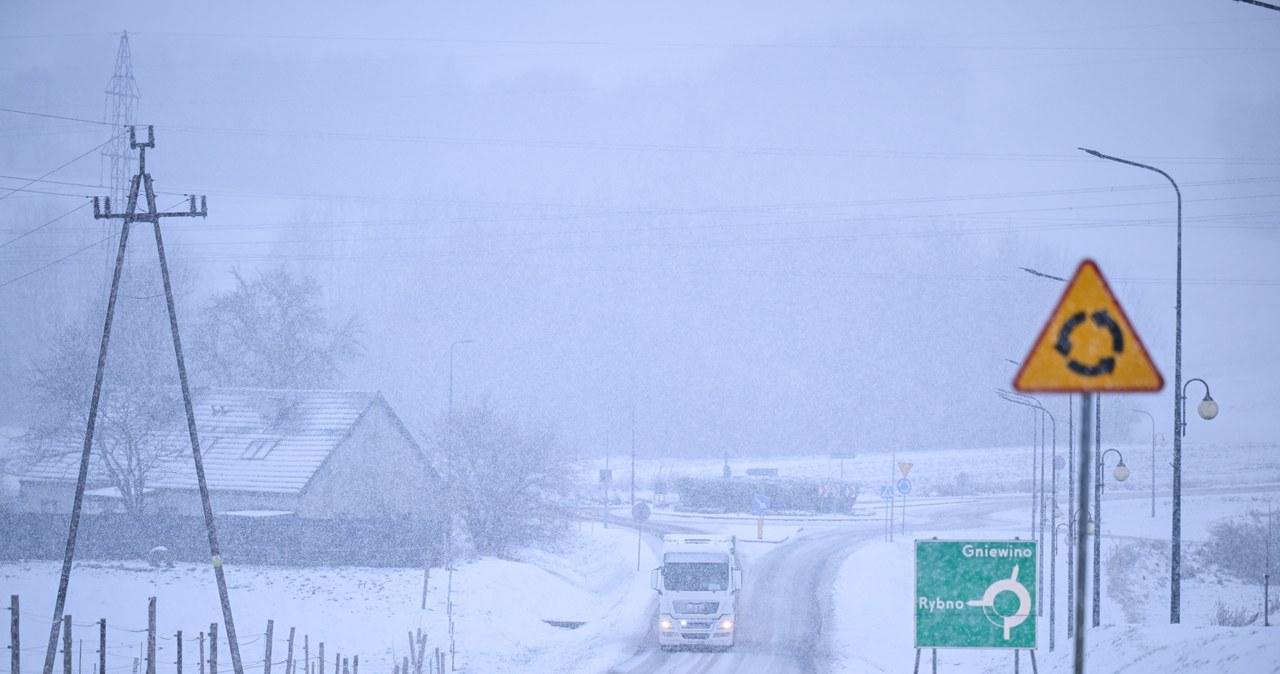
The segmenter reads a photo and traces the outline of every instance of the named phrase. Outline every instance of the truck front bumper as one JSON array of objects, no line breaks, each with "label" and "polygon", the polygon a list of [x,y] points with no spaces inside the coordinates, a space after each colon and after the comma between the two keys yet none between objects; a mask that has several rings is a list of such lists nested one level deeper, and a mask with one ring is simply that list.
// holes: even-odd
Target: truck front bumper
[{"label": "truck front bumper", "polygon": [[670,616],[660,616],[658,628],[658,643],[663,646],[733,646],[736,625],[731,617],[722,617],[711,621],[705,616],[681,619]]}]

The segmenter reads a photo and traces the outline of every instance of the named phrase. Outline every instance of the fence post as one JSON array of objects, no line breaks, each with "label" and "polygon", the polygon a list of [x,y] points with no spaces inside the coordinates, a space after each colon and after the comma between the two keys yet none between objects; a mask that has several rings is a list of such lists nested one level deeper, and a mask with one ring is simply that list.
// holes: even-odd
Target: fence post
[{"label": "fence post", "polygon": [[146,674],[156,674],[156,604],[157,600],[155,596],[149,597],[148,611],[147,663]]},{"label": "fence post", "polygon": [[[200,632],[198,635],[198,656],[197,660],[198,664],[198,674],[205,674],[205,663],[204,632]],[[105,674],[105,672],[100,673]]]},{"label": "fence post", "polygon": [[295,629],[294,627],[290,627],[289,635],[287,643],[287,647],[286,674],[294,674],[294,666],[293,662]]},{"label": "fence post", "polygon": [[106,619],[104,618],[99,621],[100,632],[99,635],[99,648],[98,653],[99,657],[98,674],[105,674],[106,646]]},{"label": "fence post", "polygon": [[264,674],[271,674],[273,637],[273,620],[269,619],[267,623],[265,638],[264,657]]},{"label": "fence post", "polygon": [[20,674],[20,660],[19,595],[11,595],[11,604],[10,608],[11,614],[11,674]]},{"label": "fence post", "polygon": [[324,674],[325,670],[324,642],[318,642],[318,656],[317,660],[318,666],[318,674]]},{"label": "fence post", "polygon": [[176,674],[183,674],[183,640],[182,631],[178,630],[175,635],[176,649]]},{"label": "fence post", "polygon": [[425,660],[425,649],[426,639],[420,627],[417,632],[418,647],[416,653],[418,674],[423,674],[422,668]]},{"label": "fence post", "polygon": [[217,623],[211,623],[209,633],[209,670],[210,674],[217,674]]},{"label": "fence post", "polygon": [[304,634],[304,640],[303,649],[304,653],[303,664],[303,674],[310,674],[309,642],[309,635]]}]

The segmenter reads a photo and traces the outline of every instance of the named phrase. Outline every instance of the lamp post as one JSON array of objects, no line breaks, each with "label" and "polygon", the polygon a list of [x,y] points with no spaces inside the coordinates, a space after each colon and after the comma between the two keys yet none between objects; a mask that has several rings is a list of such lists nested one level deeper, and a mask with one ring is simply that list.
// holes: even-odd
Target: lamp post
[{"label": "lamp post", "polygon": [[1151,427],[1151,462],[1150,466],[1151,472],[1151,518],[1155,517],[1156,504],[1155,485],[1155,460],[1156,438],[1155,423],[1154,418],[1150,413],[1143,410],[1136,409],[1132,409],[1133,412],[1145,415],[1150,419]]},{"label": "lamp post", "polygon": [[[1044,445],[1043,420],[1047,415],[1052,425],[1052,443],[1050,455],[1056,457],[1056,418],[1037,400],[1033,397],[1015,393],[1004,389],[998,389],[998,394],[1006,401],[1030,407],[1040,411],[1041,434],[1040,491],[1040,541],[1043,545],[1045,529],[1044,465],[1045,461],[1043,454]],[[1053,595],[1056,588],[1056,580],[1054,579],[1057,549],[1056,536],[1051,539],[1050,592],[1051,651],[1053,642],[1054,602]],[[1051,473],[1052,491],[1051,505],[1053,522],[1052,526],[1056,529],[1058,513],[1057,494],[1057,477],[1058,465],[1055,457]],[[1036,574],[1040,585],[1039,592],[1043,594],[1043,574]],[[1034,452],[1033,455],[1033,486],[1035,478],[1034,471]]]},{"label": "lamp post", "polygon": [[1181,392],[1181,435],[1186,436],[1186,402],[1187,398],[1186,391],[1187,387],[1193,382],[1199,381],[1205,388],[1205,396],[1199,404],[1197,408],[1198,413],[1204,420],[1212,420],[1217,416],[1219,409],[1217,402],[1213,400],[1210,394],[1208,385],[1203,379],[1197,378],[1188,379]]},{"label": "lamp post", "polygon": [[1105,463],[1106,456],[1114,452],[1120,457],[1119,462],[1113,474],[1117,481],[1126,481],[1129,475],[1129,470],[1124,462],[1122,453],[1118,449],[1111,448],[1099,454],[1095,472],[1096,476],[1094,496],[1094,519],[1096,534],[1094,539],[1093,564],[1093,589],[1092,626],[1097,628],[1100,624],[1101,567],[1100,554],[1102,528],[1101,497],[1104,484],[1102,473]]},{"label": "lamp post", "polygon": [[[446,447],[449,453],[447,466],[446,483],[446,496],[452,500],[452,465],[454,457],[452,451],[452,440],[454,432],[453,421],[453,385],[454,357],[456,346],[472,343],[473,339],[453,341],[450,346],[448,410],[446,440]],[[448,575],[446,604],[451,658],[456,657],[454,634],[453,607],[451,598],[453,569],[452,562],[452,529],[454,524],[453,509],[454,505],[450,504],[449,509],[449,519],[446,525],[446,560]]]},{"label": "lamp post", "polygon": [[1169,174],[1155,167],[1108,155],[1087,148],[1078,148],[1087,153],[1099,158],[1133,166],[1158,173],[1169,181],[1175,190],[1177,203],[1176,254],[1175,351],[1175,385],[1172,505],[1171,578],[1170,614],[1172,624],[1180,623],[1181,525],[1181,439],[1180,432],[1182,428],[1181,408],[1182,378],[1181,366],[1182,352],[1182,202],[1180,188]]}]

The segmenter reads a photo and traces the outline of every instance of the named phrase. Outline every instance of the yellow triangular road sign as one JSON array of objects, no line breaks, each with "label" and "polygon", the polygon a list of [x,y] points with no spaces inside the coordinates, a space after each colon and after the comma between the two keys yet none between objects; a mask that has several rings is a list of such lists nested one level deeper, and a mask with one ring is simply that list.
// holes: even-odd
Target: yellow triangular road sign
[{"label": "yellow triangular road sign", "polygon": [[1093,260],[1085,260],[1081,264],[1023,364],[1014,381],[1014,388],[1023,392],[1137,392],[1162,390],[1164,382],[1137,334]]}]

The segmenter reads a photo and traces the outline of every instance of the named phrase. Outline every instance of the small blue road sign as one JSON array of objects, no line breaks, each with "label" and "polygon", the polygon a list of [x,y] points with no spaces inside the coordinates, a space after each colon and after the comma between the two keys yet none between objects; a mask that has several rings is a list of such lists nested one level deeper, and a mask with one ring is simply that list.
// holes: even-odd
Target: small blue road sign
[{"label": "small blue road sign", "polygon": [[651,514],[651,510],[647,504],[643,502],[636,502],[632,508],[632,519],[638,523],[643,523],[648,520]]},{"label": "small blue road sign", "polygon": [[911,490],[911,483],[909,479],[905,478],[900,478],[896,484],[897,490],[901,493],[905,495],[909,494]]},{"label": "small blue road sign", "polygon": [[881,498],[888,500],[893,498],[892,487],[888,485],[881,485],[879,491]]},{"label": "small blue road sign", "polygon": [[770,504],[768,496],[763,494],[755,494],[751,505],[753,514],[762,515],[769,510]]}]

